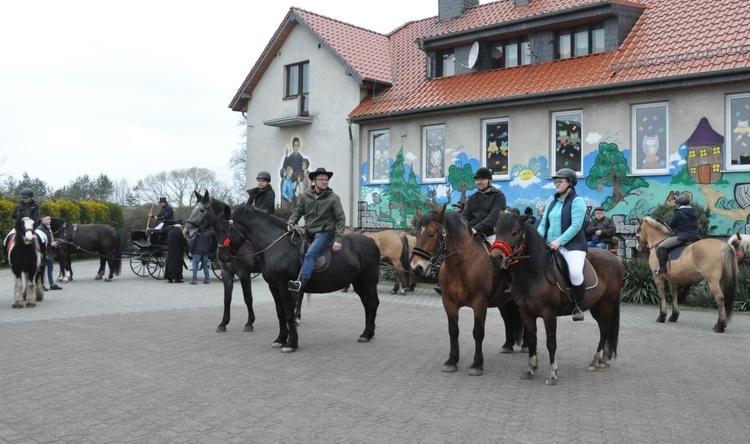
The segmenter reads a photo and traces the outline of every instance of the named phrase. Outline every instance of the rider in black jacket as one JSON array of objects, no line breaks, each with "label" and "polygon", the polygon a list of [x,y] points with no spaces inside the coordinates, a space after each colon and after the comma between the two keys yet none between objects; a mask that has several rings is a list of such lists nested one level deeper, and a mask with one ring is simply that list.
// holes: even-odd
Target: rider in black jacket
[{"label": "rider in black jacket", "polygon": [[474,177],[476,185],[478,191],[470,196],[467,200],[465,207],[462,212],[462,216],[466,219],[470,228],[472,228],[473,232],[483,234],[487,239],[494,235],[494,231],[497,220],[500,213],[505,211],[506,207],[506,199],[504,194],[492,185],[492,174],[489,169],[484,167],[478,169]]},{"label": "rider in black jacket", "polygon": [[268,213],[273,214],[275,213],[275,193],[270,183],[271,179],[271,174],[265,171],[260,171],[256,178],[258,185],[257,187],[246,190],[249,196],[246,205],[247,207],[253,206]]},{"label": "rider in black jacket", "polygon": [[663,240],[657,248],[657,256],[659,260],[659,267],[656,271],[657,274],[662,274],[666,272],[666,265],[668,258],[669,250],[670,250],[691,240],[697,240],[701,238],[698,229],[698,222],[699,216],[696,210],[690,206],[690,198],[684,194],[676,197],[675,202],[678,206],[673,215],[669,225],[676,234]]}]

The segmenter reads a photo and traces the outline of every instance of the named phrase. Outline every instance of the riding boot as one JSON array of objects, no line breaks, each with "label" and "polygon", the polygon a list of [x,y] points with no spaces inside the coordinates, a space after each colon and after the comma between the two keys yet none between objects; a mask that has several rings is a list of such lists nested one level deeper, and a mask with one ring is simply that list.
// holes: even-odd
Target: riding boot
[{"label": "riding boot", "polygon": [[665,248],[657,247],[657,251],[656,251],[659,262],[659,266],[657,270],[656,269],[656,274],[664,274],[667,270],[666,265],[668,258],[669,251]]},{"label": "riding boot", "polygon": [[572,291],[574,298],[574,302],[575,306],[572,315],[573,321],[583,321],[584,317],[582,309],[585,293],[586,288],[584,283],[576,286],[572,286]]},{"label": "riding boot", "polygon": [[289,291],[293,293],[299,297],[303,292],[305,286],[309,279],[303,276],[298,280],[290,280],[288,283],[288,287]]}]

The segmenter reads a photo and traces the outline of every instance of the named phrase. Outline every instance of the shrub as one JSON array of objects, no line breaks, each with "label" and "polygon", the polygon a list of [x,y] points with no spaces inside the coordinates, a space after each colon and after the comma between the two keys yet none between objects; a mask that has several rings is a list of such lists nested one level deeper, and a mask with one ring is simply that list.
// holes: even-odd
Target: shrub
[{"label": "shrub", "polygon": [[638,258],[634,258],[623,262],[625,272],[623,286],[621,294],[621,302],[644,304],[659,304],[659,299],[658,294],[653,280],[652,271],[646,259]]}]

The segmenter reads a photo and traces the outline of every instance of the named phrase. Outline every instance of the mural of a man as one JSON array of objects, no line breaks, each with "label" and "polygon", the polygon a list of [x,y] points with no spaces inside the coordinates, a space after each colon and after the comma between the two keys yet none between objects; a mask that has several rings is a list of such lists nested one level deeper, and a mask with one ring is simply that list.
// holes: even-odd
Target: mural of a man
[{"label": "mural of a man", "polygon": [[286,168],[291,167],[292,169],[292,178],[296,179],[298,175],[301,171],[304,171],[302,165],[304,157],[300,152],[301,146],[301,141],[299,137],[295,136],[292,140],[292,151],[290,154],[288,146],[285,149],[285,156],[283,166],[285,172],[286,172]]}]

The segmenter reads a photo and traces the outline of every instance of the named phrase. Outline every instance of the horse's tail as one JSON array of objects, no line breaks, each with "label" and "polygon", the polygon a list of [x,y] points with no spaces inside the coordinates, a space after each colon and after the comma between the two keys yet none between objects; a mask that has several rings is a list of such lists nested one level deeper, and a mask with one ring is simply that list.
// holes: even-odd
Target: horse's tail
[{"label": "horse's tail", "polygon": [[122,257],[122,252],[121,237],[119,232],[115,232],[115,241],[114,260],[110,262],[110,267],[111,271],[113,271],[115,275],[119,276],[121,271]]},{"label": "horse's tail", "polygon": [[724,303],[727,319],[731,318],[738,282],[738,276],[739,274],[737,261],[733,249],[725,247],[724,250],[724,263],[722,275],[720,280],[720,284],[724,298]]},{"label": "horse's tail", "polygon": [[607,337],[607,341],[609,344],[612,358],[615,358],[617,353],[617,347],[619,339],[620,317],[620,298],[618,293],[616,298],[616,302],[613,304],[611,317],[610,322],[610,326]]},{"label": "horse's tail", "polygon": [[402,243],[402,247],[400,259],[401,264],[402,268],[406,271],[411,271],[410,263],[409,250],[408,240],[405,235],[399,234],[400,239]]}]

